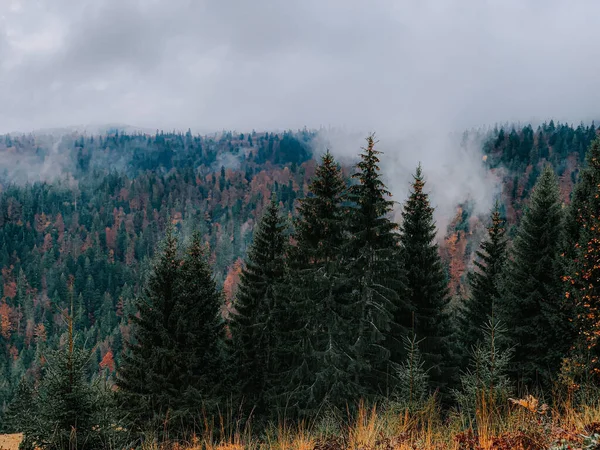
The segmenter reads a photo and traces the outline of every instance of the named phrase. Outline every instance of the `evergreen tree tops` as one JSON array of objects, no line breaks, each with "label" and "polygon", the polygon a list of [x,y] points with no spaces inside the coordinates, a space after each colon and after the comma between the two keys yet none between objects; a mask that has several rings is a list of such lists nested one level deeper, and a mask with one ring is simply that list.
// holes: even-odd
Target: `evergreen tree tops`
[{"label": "evergreen tree tops", "polygon": [[282,364],[278,360],[282,353],[280,348],[282,341],[281,335],[285,330],[286,305],[282,303],[285,299],[282,291],[285,274],[286,223],[280,214],[275,194],[272,194],[272,198],[255,232],[253,241],[245,265],[242,270],[235,307],[236,311],[231,322],[235,369],[238,374],[239,388],[243,403],[257,414],[269,413],[267,397],[273,395],[273,390],[277,390],[276,375]]},{"label": "evergreen tree tops", "polygon": [[360,183],[350,186],[348,198],[354,205],[350,210],[351,218],[349,226],[354,241],[381,248],[389,248],[397,245],[397,234],[391,233],[399,227],[389,218],[393,209],[394,203],[390,198],[392,194],[386,187],[381,178],[378,155],[382,153],[376,150],[374,136],[372,135],[367,138],[367,146],[360,155],[360,160],[356,165],[356,172],[351,176]]},{"label": "evergreen tree tops", "polygon": [[341,207],[347,198],[347,188],[340,167],[328,150],[327,153],[323,156],[309,187],[309,194],[304,198],[299,200],[299,205],[297,210],[298,218],[294,223],[295,229],[294,238],[297,242],[295,256],[314,260],[314,262],[322,262],[335,261],[341,249],[344,236],[344,216],[345,210]]},{"label": "evergreen tree tops", "polygon": [[342,269],[344,259],[343,250],[347,242],[345,205],[347,188],[339,166],[328,151],[322,158],[309,187],[310,194],[299,202],[294,238],[297,244],[289,249],[289,267],[287,284],[289,288],[289,321],[290,331],[285,346],[289,353],[288,364],[285,370],[285,403],[296,406],[300,414],[311,416],[326,402],[338,406],[342,406],[357,395],[358,387],[354,381],[350,367],[353,360],[348,350],[351,338],[352,310],[348,303],[349,282]]},{"label": "evergreen tree tops", "polygon": [[490,318],[494,316],[494,310],[500,298],[500,281],[506,258],[507,241],[506,237],[505,220],[501,215],[499,202],[497,201],[491,213],[491,222],[488,228],[488,237],[480,244],[480,249],[476,251],[475,271],[469,274],[470,296],[466,299],[459,318],[459,327],[460,339],[464,355],[468,355],[477,343],[484,339],[484,330],[483,325],[487,323]]},{"label": "evergreen tree tops", "polygon": [[353,284],[351,305],[356,308],[355,318],[357,318],[352,346],[355,371],[355,382],[361,385],[364,398],[374,398],[378,395],[388,394],[393,387],[396,371],[390,360],[393,346],[400,343],[400,329],[394,321],[394,313],[402,308],[406,312],[406,304],[402,302],[400,294],[404,286],[404,275],[400,262],[397,230],[398,226],[390,217],[394,203],[388,198],[392,196],[381,179],[378,156],[380,152],[376,150],[374,136],[367,137],[367,146],[360,155],[360,159],[356,166],[356,171],[351,177],[359,182],[349,188],[348,229],[349,237],[344,253],[345,257],[345,265],[343,269]]},{"label": "evergreen tree tops", "polygon": [[139,428],[152,427],[161,422],[163,428],[167,418],[171,421],[174,431],[182,431],[198,419],[203,408],[211,409],[211,402],[215,400],[215,391],[219,391],[222,373],[222,358],[220,344],[222,326],[219,316],[221,300],[204,255],[199,235],[195,234],[185,256],[180,257],[178,240],[173,230],[169,226],[161,251],[156,259],[143,296],[138,299],[139,315],[130,317],[134,324],[133,338],[123,356],[123,363],[117,380],[124,406],[130,413]]},{"label": "evergreen tree tops", "polygon": [[562,357],[570,345],[569,317],[562,307],[561,278],[559,260],[559,249],[562,215],[557,178],[551,167],[546,166],[536,184],[528,207],[525,212],[520,224],[503,278],[501,317],[508,327],[508,336],[516,347],[514,358],[515,368],[512,375],[518,375],[522,382],[531,385],[546,384],[558,368]]},{"label": "evergreen tree tops", "polygon": [[583,244],[587,238],[586,234],[592,228],[584,223],[596,215],[600,204],[598,193],[598,187],[600,184],[600,138],[596,138],[591,144],[586,157],[586,166],[580,171],[578,181],[573,191],[571,202],[565,220],[564,238],[563,249],[568,260],[573,260],[577,251],[577,246]]},{"label": "evergreen tree tops", "polygon": [[408,328],[414,328],[413,333],[423,340],[420,347],[424,361],[434,387],[443,387],[448,377],[448,369],[451,365],[449,343],[451,333],[447,309],[449,300],[447,282],[436,242],[436,228],[433,216],[434,209],[430,204],[428,195],[424,190],[425,182],[420,164],[414,176],[411,192],[403,207],[400,240],[401,257],[406,275],[406,298],[414,315],[401,311],[396,317],[396,321]]}]

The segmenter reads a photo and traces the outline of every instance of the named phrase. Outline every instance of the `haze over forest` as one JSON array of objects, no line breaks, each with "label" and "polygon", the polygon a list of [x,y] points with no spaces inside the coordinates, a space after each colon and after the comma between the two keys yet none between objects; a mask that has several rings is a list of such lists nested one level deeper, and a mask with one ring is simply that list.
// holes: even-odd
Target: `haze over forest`
[{"label": "haze over forest", "polygon": [[[479,213],[488,211],[499,182],[480,169],[481,141],[473,140],[465,150],[449,135],[470,128],[488,128],[500,123],[539,123],[551,119],[577,124],[598,119],[596,106],[600,98],[596,76],[600,68],[600,49],[596,44],[593,17],[600,13],[600,4],[592,0],[570,3],[558,1],[434,1],[412,2],[309,1],[301,2],[237,1],[230,3],[217,2],[121,0],[29,2],[22,0],[8,0],[0,6],[0,132],[27,132],[46,129],[99,131],[114,123],[147,132],[190,129],[201,134],[230,130],[245,132],[309,128],[338,130],[317,141],[318,154],[327,146],[338,158],[353,157],[367,133],[377,131],[381,149],[394,164],[384,165],[386,180],[399,200],[406,194],[411,172],[419,160],[428,167],[439,221],[447,222],[455,203],[474,197]],[[51,171],[32,167],[28,172],[43,172],[55,177],[72,158],[63,155],[50,162]],[[452,186],[437,190],[449,178]]]},{"label": "haze over forest", "polygon": [[599,2],[592,0],[253,1],[171,0],[0,0],[0,434],[0,449],[11,441],[22,450],[103,449],[270,450],[422,450],[600,449],[600,91]]},{"label": "haze over forest", "polygon": [[399,132],[444,129],[454,130],[514,121],[590,121],[597,118],[599,55],[593,19],[600,13],[598,1],[584,0],[574,2],[532,0],[528,1],[465,0],[402,2],[345,0],[289,2],[252,1],[220,2],[121,0],[91,1],[56,0],[51,2],[7,0],[0,5],[0,133],[77,125],[121,123],[152,129],[210,132],[224,129],[241,131],[330,126],[362,131],[378,131],[382,139]]}]

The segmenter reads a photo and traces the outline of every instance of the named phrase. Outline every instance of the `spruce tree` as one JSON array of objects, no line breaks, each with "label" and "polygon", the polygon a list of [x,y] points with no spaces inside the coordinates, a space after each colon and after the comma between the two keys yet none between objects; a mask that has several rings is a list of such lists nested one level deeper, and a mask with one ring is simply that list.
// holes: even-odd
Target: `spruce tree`
[{"label": "spruce tree", "polygon": [[423,361],[419,348],[422,341],[417,340],[416,335],[410,336],[406,335],[402,337],[406,358],[398,367],[397,374],[398,381],[394,393],[394,398],[405,411],[414,412],[421,411],[430,394],[429,385],[429,376],[425,367],[425,361]]},{"label": "spruce tree", "polygon": [[576,344],[574,357],[584,362],[586,379],[597,382],[600,365],[600,348],[598,340],[600,333],[600,138],[596,138],[592,143],[586,156],[586,165],[580,173],[579,180],[574,190],[570,207],[566,219],[563,252],[563,271],[569,308],[573,311],[575,328],[573,338]]},{"label": "spruce tree", "polygon": [[6,433],[16,433],[28,431],[33,420],[32,420],[35,413],[34,406],[34,393],[33,388],[27,379],[24,376],[20,381],[14,396],[8,405],[0,431]]},{"label": "spruce tree", "polygon": [[106,430],[98,429],[97,416],[98,412],[95,402],[96,396],[92,387],[87,380],[88,376],[90,352],[82,349],[69,347],[48,352],[36,403],[35,420],[30,420],[25,430],[25,440],[29,446],[31,442],[38,448],[57,449],[69,448],[76,449],[84,448],[97,449],[105,448],[105,443],[101,438],[101,432]]},{"label": "spruce tree", "polygon": [[486,324],[481,327],[483,337],[471,350],[471,360],[468,368],[460,377],[461,388],[453,391],[454,396],[462,413],[466,414],[473,418],[480,418],[486,415],[476,415],[477,411],[486,408],[496,420],[495,414],[507,403],[509,395],[512,394],[513,384],[508,373],[514,349],[503,344],[504,338],[508,329],[492,315]]},{"label": "spruce tree", "polygon": [[353,353],[354,381],[365,397],[373,399],[379,396],[389,394],[398,369],[390,362],[391,350],[399,342],[394,338],[403,333],[393,321],[395,311],[407,311],[406,305],[401,303],[399,293],[403,288],[403,273],[398,255],[399,250],[397,229],[398,225],[390,219],[394,202],[388,199],[392,196],[381,179],[379,165],[380,152],[376,150],[374,136],[367,137],[367,146],[360,155],[360,160],[352,177],[359,182],[349,188],[348,228],[350,236],[345,252],[345,271],[349,280],[353,280],[353,287],[350,304],[355,308],[356,323],[353,327],[352,346]]},{"label": "spruce tree", "polygon": [[595,200],[600,179],[600,138],[596,138],[590,146],[586,155],[585,165],[579,173],[579,177],[572,193],[571,202],[565,215],[564,222],[562,248],[567,269],[576,258],[578,247],[582,240],[582,234],[586,233],[586,228],[582,222],[589,217],[589,212],[593,212],[593,208],[587,211],[588,208],[592,207]]},{"label": "spruce tree", "polygon": [[517,377],[521,385],[532,387],[547,387],[559,368],[562,357],[569,348],[569,318],[564,309],[560,275],[559,254],[562,215],[557,178],[550,166],[546,166],[536,184],[528,206],[520,223],[509,260],[503,274],[502,301],[499,305],[500,318],[507,325],[508,331],[507,336],[515,347],[514,364],[512,375]]},{"label": "spruce tree", "polygon": [[500,281],[506,259],[507,241],[505,235],[505,219],[501,216],[499,203],[497,201],[491,215],[491,223],[488,229],[488,236],[481,244],[479,250],[475,252],[477,258],[474,263],[476,270],[468,275],[468,280],[470,288],[470,295],[465,301],[458,319],[459,325],[460,343],[463,356],[463,365],[477,343],[484,339],[484,330],[483,325],[487,323],[493,314],[500,297]]},{"label": "spruce tree", "polygon": [[[433,388],[444,389],[452,375],[452,357],[450,343],[451,331],[447,307],[449,301],[447,281],[436,242],[436,228],[433,216],[434,209],[430,204],[428,195],[424,190],[425,182],[420,164],[414,176],[411,193],[403,208],[400,240],[402,261],[406,274],[406,297],[414,313],[413,317],[400,309],[397,314],[396,322],[413,329],[413,333],[423,340],[420,348]],[[403,358],[400,353],[396,358]]]},{"label": "spruce tree", "polygon": [[69,289],[71,300],[70,314],[65,314],[68,328],[67,343],[63,347],[46,353],[41,379],[37,388],[33,390],[25,383],[21,384],[18,396],[15,400],[13,417],[24,436],[20,448],[27,449],[39,448],[55,450],[66,449],[99,449],[125,447],[121,426],[122,425],[114,414],[115,408],[113,393],[99,383],[100,379],[96,378],[93,383],[89,383],[91,351],[78,347],[75,341],[73,309],[73,292],[72,284]]},{"label": "spruce tree", "polygon": [[220,313],[223,302],[217,287],[204,250],[200,234],[195,231],[182,262],[180,275],[177,280],[177,301],[172,313],[173,338],[175,342],[175,363],[172,369],[176,376],[174,381],[180,388],[179,399],[174,399],[181,402],[179,408],[188,415],[193,414],[190,420],[199,420],[202,414],[215,412],[224,389],[225,374],[223,341],[224,333],[224,323]]},{"label": "spruce tree", "polygon": [[169,227],[161,248],[153,263],[153,269],[146,283],[143,295],[137,299],[138,315],[133,315],[129,318],[133,322],[132,338],[122,356],[122,363],[117,379],[123,406],[133,426],[141,431],[152,430],[159,427],[171,405],[165,397],[177,390],[169,381],[172,363],[172,354],[173,344],[171,332],[171,314],[175,306],[178,281],[182,261],[178,253],[179,244],[173,229]]},{"label": "spruce tree", "polygon": [[285,275],[286,224],[280,213],[274,192],[272,198],[255,232],[254,238],[240,276],[240,280],[231,327],[234,347],[234,363],[243,403],[258,416],[268,412],[269,399],[265,398],[277,387],[274,378],[281,365],[276,359],[282,352],[278,349],[283,341],[278,337],[283,331],[285,316],[284,311],[282,285]]},{"label": "spruce tree", "polygon": [[283,395],[281,399],[289,414],[293,408],[302,416],[311,417],[325,403],[331,407],[343,409],[361,394],[351,371],[350,338],[353,312],[348,305],[348,282],[342,271],[343,262],[342,254],[346,241],[345,201],[347,188],[339,166],[328,151],[324,156],[309,187],[309,195],[300,201],[294,236],[297,245],[290,248],[288,258],[289,262],[288,281],[290,299],[289,310],[290,331],[283,347],[287,349],[289,365],[282,369]]},{"label": "spruce tree", "polygon": [[143,296],[138,299],[139,315],[130,317],[134,325],[133,340],[124,354],[118,380],[124,408],[138,430],[167,430],[172,438],[186,433],[192,433],[202,419],[203,413],[213,413],[223,375],[223,350],[221,346],[222,322],[219,316],[220,298],[208,264],[203,253],[199,235],[195,234],[184,258],[178,255],[178,240],[173,230],[169,226],[163,246],[154,263],[154,267],[146,285]]}]

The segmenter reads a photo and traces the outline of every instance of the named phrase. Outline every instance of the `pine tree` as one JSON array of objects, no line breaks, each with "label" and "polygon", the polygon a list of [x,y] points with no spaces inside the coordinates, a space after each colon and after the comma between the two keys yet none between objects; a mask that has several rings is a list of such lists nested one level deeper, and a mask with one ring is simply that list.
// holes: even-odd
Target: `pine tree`
[{"label": "pine tree", "polygon": [[52,351],[47,354],[45,367],[36,404],[35,420],[25,429],[26,441],[34,443],[37,447],[53,449],[72,448],[83,448],[100,449],[104,447],[97,429],[95,397],[92,387],[87,380],[88,376],[89,352],[78,348],[68,348]]},{"label": "pine tree", "polygon": [[564,258],[563,271],[567,284],[566,295],[574,316],[576,336],[575,358],[585,362],[584,366],[587,379],[596,382],[600,371],[600,348],[598,339],[600,333],[600,141],[599,137],[591,144],[586,157],[586,165],[580,173],[580,178],[574,190],[571,204],[565,221]]},{"label": "pine tree", "polygon": [[406,305],[401,304],[399,293],[403,288],[403,273],[398,255],[399,248],[396,230],[399,226],[390,219],[394,202],[388,199],[391,195],[382,181],[379,171],[379,151],[375,150],[374,135],[367,137],[367,146],[363,151],[352,178],[359,181],[350,187],[348,199],[351,203],[348,213],[348,229],[351,237],[345,250],[346,271],[348,279],[353,280],[353,289],[350,302],[356,309],[356,323],[353,327],[352,345],[356,385],[360,387],[364,397],[373,399],[381,395],[388,395],[395,376],[396,369],[390,360],[391,350],[398,342],[393,337],[403,334],[393,322],[394,312],[401,309],[406,312]]},{"label": "pine tree", "polygon": [[223,359],[221,344],[222,323],[219,317],[220,298],[203,252],[199,235],[195,234],[183,260],[178,254],[178,240],[170,226],[160,253],[154,262],[154,268],[145,288],[145,295],[138,299],[139,316],[132,316],[134,341],[128,344],[128,351],[124,353],[117,383],[120,388],[123,404],[135,426],[140,430],[168,430],[171,437],[178,437],[185,433],[193,433],[204,412],[211,414],[214,410],[223,373]]},{"label": "pine tree", "polygon": [[284,346],[288,352],[289,365],[282,370],[283,387],[284,392],[280,401],[286,405],[288,413],[293,407],[302,415],[310,417],[325,403],[332,407],[343,408],[361,395],[360,388],[356,385],[350,366],[352,361],[349,349],[349,340],[352,317],[347,298],[348,283],[342,272],[343,261],[341,257],[346,242],[345,217],[346,185],[339,166],[328,151],[324,156],[309,187],[309,195],[300,201],[294,236],[297,246],[291,247],[288,255],[289,267],[287,284],[290,290],[289,318],[290,330]]},{"label": "pine tree", "polygon": [[[402,212],[401,238],[401,256],[406,275],[406,296],[414,313],[414,323],[411,323],[411,316],[402,310],[396,318],[396,322],[407,328],[413,328],[413,333],[423,339],[421,350],[424,362],[434,388],[444,388],[452,374],[450,372],[452,358],[449,341],[451,332],[447,308],[449,300],[447,282],[436,242],[436,228],[433,216],[433,209],[430,204],[428,194],[424,192],[425,182],[420,164],[414,176],[411,192]],[[403,358],[400,353],[397,358]]]},{"label": "pine tree", "polygon": [[106,411],[114,412],[114,398],[112,392],[102,387],[96,378],[94,383],[88,382],[91,352],[77,346],[75,342],[73,307],[73,287],[69,288],[71,299],[70,314],[65,315],[68,327],[67,344],[62,348],[48,352],[45,356],[45,362],[39,386],[35,393],[24,384],[20,389],[20,398],[17,399],[19,410],[15,411],[24,438],[20,448],[29,449],[37,448],[57,450],[62,449],[98,449],[122,447],[124,443],[122,433],[114,429],[121,425],[113,413],[106,415]]},{"label": "pine tree", "polygon": [[170,405],[162,399],[163,393],[167,393],[174,387],[167,385],[171,364],[167,359],[172,347],[172,339],[170,327],[170,319],[176,300],[176,290],[180,273],[181,259],[178,254],[178,242],[173,229],[169,227],[161,249],[153,264],[153,270],[144,289],[144,295],[137,300],[139,315],[132,315],[130,319],[134,325],[133,336],[122,356],[122,362],[117,381],[122,399],[123,407],[127,412],[133,425],[139,428],[158,428]]},{"label": "pine tree", "polygon": [[188,415],[192,414],[191,420],[199,420],[201,411],[214,412],[222,393],[225,373],[223,340],[224,334],[224,324],[220,314],[222,299],[215,282],[203,248],[200,234],[195,232],[183,258],[180,276],[176,285],[177,293],[177,301],[172,313],[173,338],[175,343],[176,360],[172,369],[177,375],[176,383],[180,388],[179,400],[182,404],[178,407]]},{"label": "pine tree", "polygon": [[500,298],[499,290],[501,277],[506,258],[507,241],[505,235],[505,219],[501,216],[499,203],[497,201],[491,215],[491,224],[488,228],[488,238],[482,242],[479,249],[476,253],[477,258],[474,263],[478,270],[469,274],[468,280],[470,288],[470,296],[466,299],[459,318],[460,343],[463,355],[463,363],[477,343],[483,340],[484,334],[483,325],[487,323],[490,317],[494,315],[494,310]]},{"label": "pine tree", "polygon": [[483,338],[472,348],[470,366],[460,377],[461,385],[461,390],[454,390],[454,395],[462,412],[474,417],[477,410],[485,408],[493,414],[501,407],[506,404],[508,397],[512,392],[513,386],[508,373],[514,349],[510,347],[503,347],[502,341],[507,332],[507,328],[492,315],[487,323],[481,327]]},{"label": "pine tree", "polygon": [[7,433],[13,433],[24,432],[30,429],[30,424],[35,413],[34,408],[34,392],[32,386],[24,376],[18,386],[13,398],[9,404],[0,431]]},{"label": "pine tree", "polygon": [[568,329],[569,319],[563,307],[559,260],[559,248],[562,215],[557,178],[550,166],[546,166],[536,184],[529,203],[520,224],[509,261],[503,274],[502,301],[499,305],[500,318],[508,327],[507,336],[515,347],[514,366],[512,373],[523,384],[530,387],[547,387],[559,368],[561,359],[570,346]]},{"label": "pine tree", "polygon": [[398,368],[397,374],[398,382],[394,394],[396,401],[398,401],[402,408],[411,412],[416,412],[422,409],[429,396],[429,377],[428,372],[425,367],[425,361],[423,361],[419,347],[422,341],[417,340],[417,335],[403,336],[402,337],[406,358]]},{"label": "pine tree", "polygon": [[277,347],[282,343],[278,335],[283,332],[284,310],[282,290],[285,275],[286,223],[279,213],[279,209],[274,193],[272,199],[257,228],[245,265],[242,270],[235,307],[236,311],[231,324],[234,346],[234,362],[238,376],[239,387],[243,402],[257,415],[268,413],[268,392],[277,388],[274,378],[280,366],[276,359],[280,352]]},{"label": "pine tree", "polygon": [[586,162],[585,166],[579,173],[579,178],[573,191],[570,205],[565,215],[562,245],[567,266],[575,260],[578,250],[578,245],[586,228],[583,226],[582,221],[587,219],[588,212],[586,209],[593,206],[593,203],[596,199],[598,184],[600,184],[600,169],[598,168],[600,159],[600,138],[596,138],[591,144],[586,156]]}]

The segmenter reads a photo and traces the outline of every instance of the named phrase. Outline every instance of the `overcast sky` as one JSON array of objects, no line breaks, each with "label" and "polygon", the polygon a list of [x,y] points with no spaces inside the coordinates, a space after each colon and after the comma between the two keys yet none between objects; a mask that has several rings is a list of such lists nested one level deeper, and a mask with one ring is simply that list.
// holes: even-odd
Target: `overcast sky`
[{"label": "overcast sky", "polygon": [[440,126],[454,129],[506,121],[556,118],[576,123],[599,118],[600,92],[600,2],[596,0],[414,0],[410,1],[348,0],[0,0],[0,132],[94,123],[123,123],[150,128],[208,130],[234,129],[239,130],[333,126],[379,131]]}]

